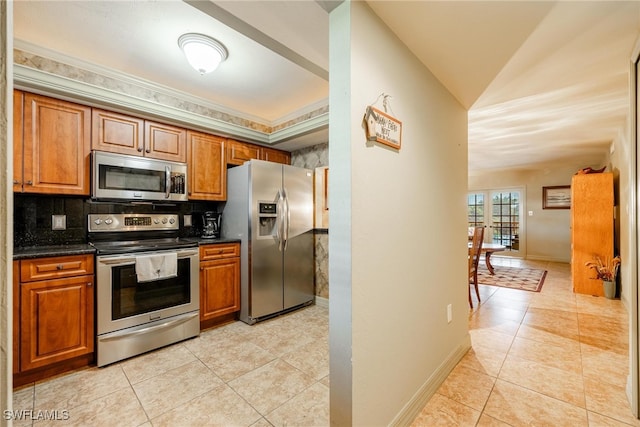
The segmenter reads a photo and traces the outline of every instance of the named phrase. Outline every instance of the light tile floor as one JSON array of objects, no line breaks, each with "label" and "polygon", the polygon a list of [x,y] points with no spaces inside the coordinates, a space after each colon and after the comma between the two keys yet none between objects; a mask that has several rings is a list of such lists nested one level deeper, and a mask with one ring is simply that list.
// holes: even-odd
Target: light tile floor
[{"label": "light tile floor", "polygon": [[202,332],[199,337],[101,368],[87,368],[23,387],[14,391],[14,412],[24,410],[27,420],[14,420],[14,426],[144,426],[286,426],[329,426],[329,385],[328,308],[319,306],[311,306],[252,326],[238,322]]},{"label": "light tile floor", "polygon": [[485,286],[480,286],[482,304],[478,305],[473,291],[474,308],[470,313],[469,320],[472,348],[454,369],[414,422],[415,426],[640,426],[640,422],[633,418],[625,392],[628,370],[628,315],[621,301],[572,293],[569,264],[540,262],[494,257],[494,264],[546,269],[548,273],[540,293]]},{"label": "light tile floor", "polygon": [[[89,368],[20,388],[14,392],[14,410],[33,410],[34,417],[44,411],[57,411],[62,420],[14,421],[15,426],[35,425],[120,426],[329,426],[329,388],[328,309],[320,306],[313,306],[251,327],[239,322],[203,332],[199,337],[102,368]],[[414,422],[414,426],[640,426],[632,416],[625,394],[628,366],[628,340],[627,313],[620,301],[574,294],[571,288],[569,265],[559,263],[534,262],[494,257],[496,264],[529,266],[549,270],[541,293],[481,286],[482,303],[470,312],[469,323],[473,347],[451,373]]]}]

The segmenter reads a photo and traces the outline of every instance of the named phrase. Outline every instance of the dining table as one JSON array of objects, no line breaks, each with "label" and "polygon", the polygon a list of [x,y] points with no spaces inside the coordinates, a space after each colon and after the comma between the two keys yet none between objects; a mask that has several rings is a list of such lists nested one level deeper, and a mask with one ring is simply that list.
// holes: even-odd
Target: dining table
[{"label": "dining table", "polygon": [[[485,263],[488,270],[491,275],[495,274],[494,266],[491,263],[491,258],[492,254],[496,252],[500,252],[506,250],[506,246],[495,243],[483,243],[481,249],[481,254],[485,254]],[[469,242],[468,245],[469,250],[471,250],[471,242]]]}]

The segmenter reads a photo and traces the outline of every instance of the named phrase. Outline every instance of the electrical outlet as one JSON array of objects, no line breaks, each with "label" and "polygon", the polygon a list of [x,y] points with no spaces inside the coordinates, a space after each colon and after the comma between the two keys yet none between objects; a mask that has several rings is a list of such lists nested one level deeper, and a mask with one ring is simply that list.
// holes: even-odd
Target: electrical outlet
[{"label": "electrical outlet", "polygon": [[452,306],[453,305],[449,304],[447,306],[447,322],[450,323],[452,322]]},{"label": "electrical outlet", "polygon": [[66,230],[66,215],[52,215],[52,230]]},{"label": "electrical outlet", "polygon": [[187,227],[191,227],[192,225],[192,216],[190,215],[184,215],[184,226]]}]

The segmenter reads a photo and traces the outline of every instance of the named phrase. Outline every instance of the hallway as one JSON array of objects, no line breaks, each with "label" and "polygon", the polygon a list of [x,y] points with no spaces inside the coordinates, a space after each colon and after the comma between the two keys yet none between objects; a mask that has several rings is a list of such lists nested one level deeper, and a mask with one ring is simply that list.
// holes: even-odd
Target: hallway
[{"label": "hallway", "polygon": [[491,258],[495,265],[523,266],[546,269],[548,273],[540,293],[485,286],[480,287],[482,303],[479,308],[474,294],[474,309],[470,312],[469,325],[473,347],[451,373],[414,422],[413,426],[523,426],[527,425],[564,426],[640,426],[640,422],[633,417],[625,393],[628,370],[628,315],[621,301],[572,293],[570,269],[569,264],[502,258]]}]

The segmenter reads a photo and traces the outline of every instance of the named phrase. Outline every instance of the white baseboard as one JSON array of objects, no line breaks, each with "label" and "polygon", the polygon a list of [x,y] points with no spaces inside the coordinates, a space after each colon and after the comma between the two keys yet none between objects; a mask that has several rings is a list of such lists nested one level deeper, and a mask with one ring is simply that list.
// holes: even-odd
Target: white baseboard
[{"label": "white baseboard", "polygon": [[527,260],[543,261],[552,262],[566,263],[570,263],[570,261],[565,259],[560,259],[547,257],[545,256],[528,255],[524,258]]},{"label": "white baseboard", "polygon": [[316,295],[315,298],[315,304],[322,307],[327,308],[329,307],[329,300],[328,298],[320,297]]},{"label": "white baseboard", "polygon": [[397,415],[389,425],[392,426],[409,426],[419,414],[427,403],[457,364],[464,356],[471,347],[471,339],[468,333],[466,338],[445,360],[417,391]]}]

